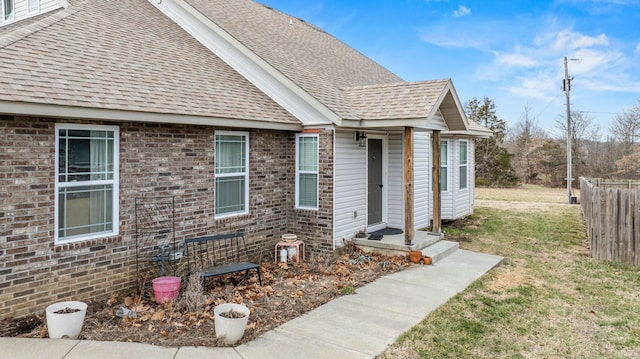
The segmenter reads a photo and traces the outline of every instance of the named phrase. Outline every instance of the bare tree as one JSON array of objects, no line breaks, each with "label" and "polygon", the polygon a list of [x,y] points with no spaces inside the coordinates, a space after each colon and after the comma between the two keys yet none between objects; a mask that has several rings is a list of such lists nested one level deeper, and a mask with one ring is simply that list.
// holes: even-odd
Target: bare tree
[{"label": "bare tree", "polygon": [[[572,161],[574,168],[572,177],[576,178],[580,176],[589,176],[587,162],[587,150],[584,144],[588,141],[599,141],[601,138],[601,132],[600,127],[594,124],[592,117],[582,111],[571,111],[571,141]],[[566,141],[567,125],[564,119],[556,121],[556,127],[562,131],[564,140]]]},{"label": "bare tree", "polygon": [[547,138],[547,134],[539,127],[535,118],[530,115],[529,107],[525,106],[521,119],[509,132],[506,143],[508,150],[514,154],[513,163],[517,175],[523,183],[530,183],[540,181],[538,177],[541,172],[541,161],[539,149]]},{"label": "bare tree", "polygon": [[635,144],[640,140],[640,99],[639,101],[639,105],[629,110],[624,111],[616,116],[610,128],[610,132],[614,137],[623,147],[623,155],[629,155],[633,152]]}]

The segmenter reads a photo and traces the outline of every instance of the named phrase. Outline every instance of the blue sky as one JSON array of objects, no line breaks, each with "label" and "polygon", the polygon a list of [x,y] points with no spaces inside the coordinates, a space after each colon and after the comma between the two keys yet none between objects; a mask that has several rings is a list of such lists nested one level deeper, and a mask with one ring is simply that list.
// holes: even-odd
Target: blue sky
[{"label": "blue sky", "polygon": [[555,135],[559,133],[555,122],[565,118],[565,96],[561,88],[564,75],[563,56],[578,60],[569,62],[569,74],[573,77],[570,109],[584,111],[605,133],[616,114],[639,104],[640,94],[640,0],[524,0],[520,1],[396,0],[257,0],[276,9],[313,23],[389,69],[407,81],[451,78],[463,103],[474,97],[481,99],[486,96],[496,103],[498,116],[512,126],[521,120],[525,107],[540,127]]}]

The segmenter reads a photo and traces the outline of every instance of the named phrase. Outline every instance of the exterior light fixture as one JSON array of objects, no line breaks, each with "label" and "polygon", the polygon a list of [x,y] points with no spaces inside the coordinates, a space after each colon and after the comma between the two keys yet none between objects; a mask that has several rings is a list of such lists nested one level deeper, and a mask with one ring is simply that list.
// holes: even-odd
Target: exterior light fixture
[{"label": "exterior light fixture", "polygon": [[354,140],[359,143],[359,147],[366,147],[367,142],[366,141],[366,137],[365,132],[361,131],[355,131],[354,134]]}]

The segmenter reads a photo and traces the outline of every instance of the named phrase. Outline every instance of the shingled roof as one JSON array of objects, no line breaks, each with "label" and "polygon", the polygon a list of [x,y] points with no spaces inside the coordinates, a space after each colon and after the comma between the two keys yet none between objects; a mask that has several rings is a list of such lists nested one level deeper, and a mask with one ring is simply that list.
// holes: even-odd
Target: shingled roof
[{"label": "shingled roof", "polygon": [[25,25],[0,30],[0,101],[63,106],[69,108],[90,108],[197,116],[212,121],[220,118],[299,125],[299,121],[174,23],[155,9],[149,2],[142,0],[120,0],[116,1],[70,1],[71,7],[45,15]]},{"label": "shingled roof", "polygon": [[250,0],[219,1],[199,0],[185,0],[192,6],[298,85],[343,118],[350,119],[358,117],[339,89],[347,87],[403,82],[403,80],[377,63],[330,35],[309,23]]},{"label": "shingled roof", "polygon": [[[483,130],[464,116],[450,80],[407,82],[347,45],[313,25],[251,0],[195,0],[152,2],[141,0],[70,0],[70,7],[0,29],[0,113],[4,107],[16,112],[27,111],[20,104],[42,105],[41,114],[69,116],[69,109],[101,109],[104,113],[79,113],[86,117],[193,123],[289,129],[296,129],[307,123],[299,114],[316,119],[322,117],[317,124],[339,124],[346,119],[350,125],[369,120],[398,120],[397,126],[403,126],[402,120],[415,119],[426,120],[444,106],[449,106],[442,114],[452,130]],[[239,62],[261,62],[261,76],[274,76],[280,87],[274,90],[270,84],[261,84],[250,76],[253,69],[245,71],[236,66],[234,57],[243,52],[251,54]],[[207,44],[207,34],[182,23],[186,19],[166,13],[166,5],[186,10],[188,20],[217,31],[223,45]],[[282,100],[291,95],[298,96],[292,103],[315,102],[299,111]],[[237,54],[224,54],[225,47],[241,47]],[[407,125],[428,124],[414,121]],[[155,114],[169,115],[155,118]]]}]

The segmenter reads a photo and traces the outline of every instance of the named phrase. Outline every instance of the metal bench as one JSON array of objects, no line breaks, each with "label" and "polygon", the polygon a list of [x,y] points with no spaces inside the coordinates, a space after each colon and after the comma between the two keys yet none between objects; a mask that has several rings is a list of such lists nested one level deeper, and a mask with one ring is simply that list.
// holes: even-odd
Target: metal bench
[{"label": "metal bench", "polygon": [[187,269],[188,275],[197,275],[202,277],[203,285],[204,286],[206,278],[238,272],[244,272],[247,277],[250,270],[256,269],[260,285],[262,286],[260,265],[250,262],[246,242],[244,236],[244,232],[237,232],[237,233],[207,236],[185,239],[184,244],[185,255],[187,258]]}]

